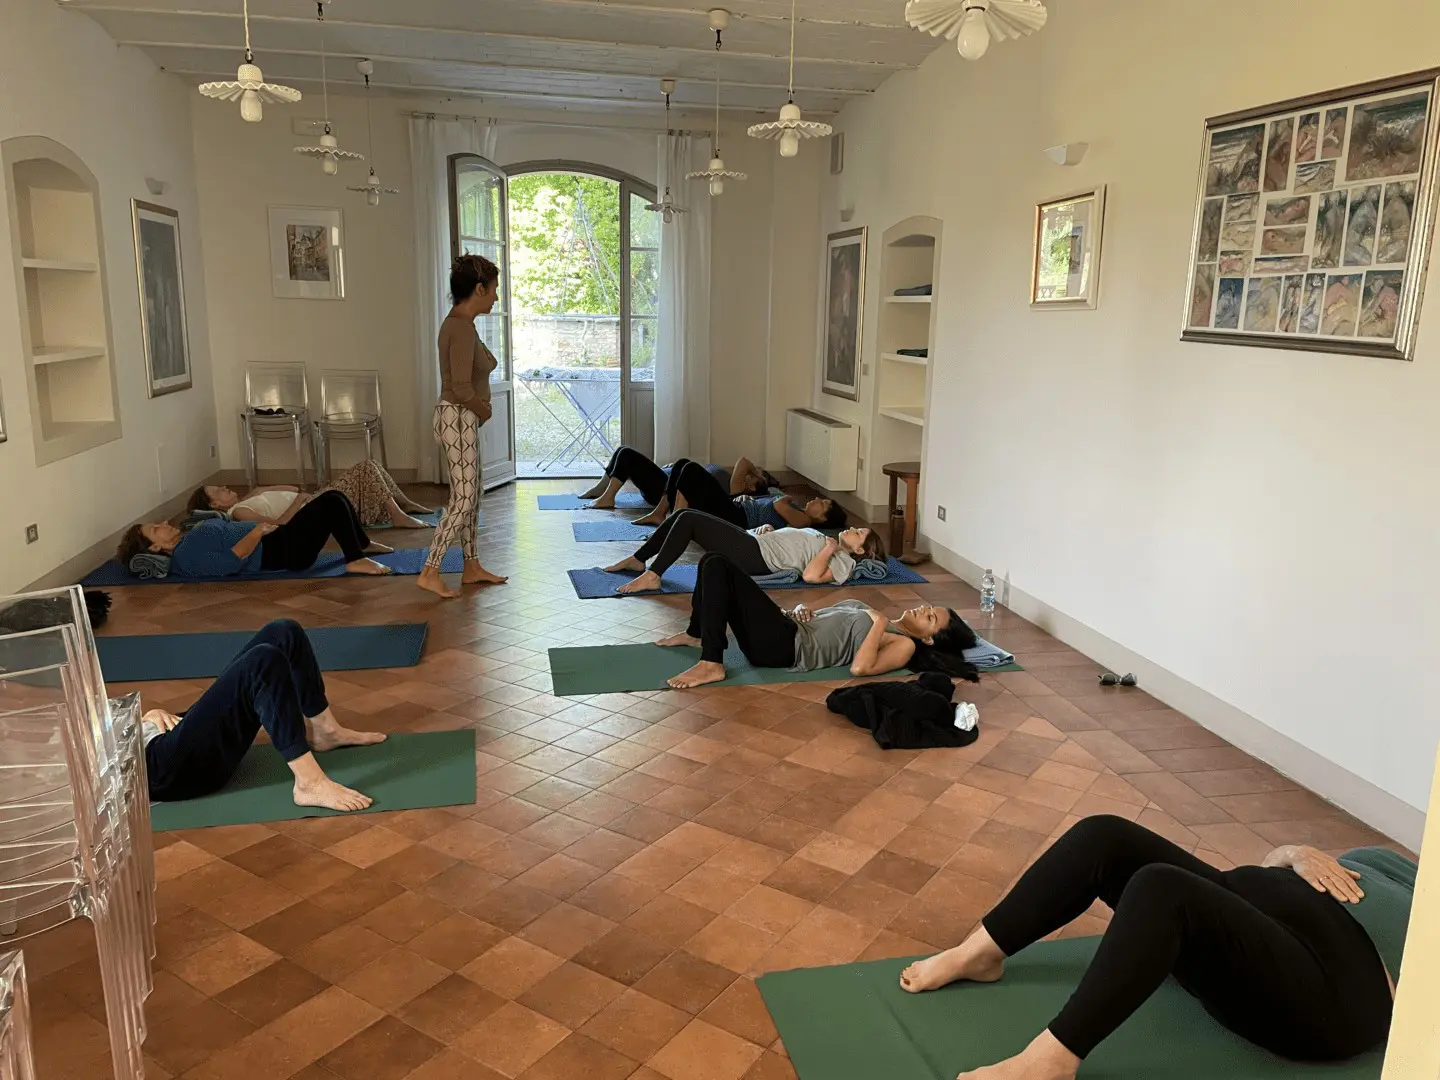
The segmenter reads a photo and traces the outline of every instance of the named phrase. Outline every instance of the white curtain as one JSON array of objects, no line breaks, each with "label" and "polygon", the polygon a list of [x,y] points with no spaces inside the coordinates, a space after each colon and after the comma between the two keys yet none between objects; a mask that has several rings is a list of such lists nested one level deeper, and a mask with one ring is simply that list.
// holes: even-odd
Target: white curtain
[{"label": "white curtain", "polygon": [[451,256],[451,233],[449,217],[448,157],[458,153],[474,153],[493,161],[499,126],[492,120],[446,120],[414,115],[410,120],[410,133],[414,219],[416,303],[415,381],[418,481],[435,482],[445,478],[439,451],[432,440],[432,414],[441,389],[437,344],[440,325],[449,310],[448,279]]},{"label": "white curtain", "polygon": [[655,452],[658,461],[667,462],[683,456],[710,462],[710,198],[698,182],[685,180],[686,173],[703,168],[704,149],[689,135],[660,135],[657,188],[663,200],[668,185],[673,202],[689,210],[661,228],[658,336],[655,381]]}]

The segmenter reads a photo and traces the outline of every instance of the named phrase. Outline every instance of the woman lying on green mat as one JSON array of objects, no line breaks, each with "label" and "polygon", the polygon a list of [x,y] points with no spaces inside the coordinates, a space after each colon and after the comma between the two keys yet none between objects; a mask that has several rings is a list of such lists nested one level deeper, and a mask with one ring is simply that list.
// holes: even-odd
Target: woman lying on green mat
[{"label": "woman lying on green mat", "polygon": [[976,635],[953,610],[929,606],[911,609],[894,621],[853,599],[813,612],[801,605],[788,612],[779,608],[745,570],[724,555],[709,552],[699,562],[688,631],[656,642],[662,646],[701,646],[701,661],[667,682],[674,689],[685,689],[721,681],[727,676],[723,661],[731,630],[741,651],[754,666],[809,671],[847,665],[854,676],[873,676],[901,670],[934,671],[978,682],[978,670],[961,658],[965,649],[976,646]]},{"label": "woman lying on green mat", "polygon": [[292,619],[273,620],[255,635],[193,706],[179,716],[155,708],[142,716],[150,799],[161,803],[207,796],[223,787],[232,777],[262,727],[294,775],[293,797],[296,804],[349,812],[370,807],[372,799],[328,778],[313,752],[376,744],[387,738],[384,734],[349,730],[338,723],[326,700],[323,678],[305,631]]},{"label": "woman lying on green mat", "polygon": [[684,510],[670,516],[632,556],[606,568],[607,572],[642,571],[639,577],[615,590],[621,595],[660,590],[662,576],[693,542],[708,552],[723,554],[751,576],[762,576],[790,569],[801,574],[804,581],[813,584],[845,584],[859,560],[886,560],[885,547],[879,534],[868,528],[850,528],[831,538],[812,528],[776,528],[766,525],[751,531],[697,510]]},{"label": "woman lying on green mat", "polygon": [[[411,516],[415,513],[428,513],[429,509],[408,498],[382,466],[369,458],[349,469],[316,495],[333,490],[342,492],[355,508],[363,526],[373,527],[389,525],[399,528],[428,528],[428,524]],[[220,485],[204,485],[193,493],[188,506],[191,511],[212,510],[227,512],[232,520],[279,524],[289,521],[299,509],[316,496],[302,493],[294,486],[257,487],[242,497],[228,487]]]},{"label": "woman lying on green mat", "polygon": [[1362,874],[1311,847],[1279,847],[1260,865],[1223,872],[1135,823],[1110,815],[1081,820],[1038,859],[962,945],[904,969],[900,985],[915,994],[960,981],[995,982],[1003,976],[1006,959],[1069,924],[1099,899],[1113,910],[1113,918],[1076,992],[1049,1026],[1016,1058],[962,1075],[973,1080],[1071,1080],[1085,1058],[1172,976],[1221,1024],[1257,1045],[1297,1062],[1345,1061],[1377,1046],[1387,1035],[1406,924],[1394,908],[1409,901],[1403,887],[1366,859],[1368,898],[1359,885]]}]

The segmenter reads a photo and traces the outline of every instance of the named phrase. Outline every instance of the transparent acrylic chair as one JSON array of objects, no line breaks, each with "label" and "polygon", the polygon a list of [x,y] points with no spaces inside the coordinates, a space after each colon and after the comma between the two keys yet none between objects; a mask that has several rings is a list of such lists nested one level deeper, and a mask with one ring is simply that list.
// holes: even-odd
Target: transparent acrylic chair
[{"label": "transparent acrylic chair", "polygon": [[314,424],[317,467],[320,471],[320,484],[329,483],[331,479],[330,439],[364,439],[366,458],[374,459],[374,443],[379,444],[381,466],[389,470],[384,438],[379,372],[375,370],[331,370],[321,372],[321,414]]},{"label": "transparent acrylic chair", "polygon": [[35,1080],[27,983],[23,954],[16,951],[0,954],[0,1080]]},{"label": "transparent acrylic chair", "polygon": [[143,1076],[144,1002],[152,988],[151,963],[154,954],[155,884],[148,797],[138,697],[107,701],[82,592],[76,588],[0,599],[0,613],[27,604],[54,625],[0,636],[0,929],[12,943],[78,917],[89,918],[95,929],[116,1080],[138,1080]]},{"label": "transparent acrylic chair", "polygon": [[[253,488],[258,483],[257,440],[293,439],[295,449],[298,485],[305,486],[306,447],[311,425],[306,369],[303,363],[256,362],[245,365],[245,405],[240,415],[241,433],[248,481]],[[312,466],[314,466],[313,441],[310,445]]]}]

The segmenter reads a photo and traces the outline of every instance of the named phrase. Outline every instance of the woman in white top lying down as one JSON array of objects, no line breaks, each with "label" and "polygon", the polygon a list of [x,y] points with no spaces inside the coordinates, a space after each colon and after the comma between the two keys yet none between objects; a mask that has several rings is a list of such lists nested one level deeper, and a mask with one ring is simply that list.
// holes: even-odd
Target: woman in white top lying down
[{"label": "woman in white top lying down", "polygon": [[[413,517],[414,513],[428,513],[429,509],[408,498],[384,469],[375,461],[367,459],[348,470],[322,491],[338,490],[350,500],[363,526],[371,527],[389,525],[400,528],[425,528],[429,526]],[[188,509],[226,511],[233,520],[283,525],[314,496],[300,492],[293,486],[257,487],[243,498],[230,488],[219,485],[205,485],[192,494]]]},{"label": "woman in white top lying down", "polygon": [[668,517],[634,555],[606,568],[608,572],[643,571],[639,577],[616,590],[620,595],[660,590],[662,575],[693,542],[706,551],[723,554],[750,576],[761,576],[792,569],[810,584],[845,584],[859,560],[886,560],[883,541],[877,532],[865,527],[849,528],[831,538],[812,528],[775,528],[765,526],[749,531],[701,511],[686,509]]}]

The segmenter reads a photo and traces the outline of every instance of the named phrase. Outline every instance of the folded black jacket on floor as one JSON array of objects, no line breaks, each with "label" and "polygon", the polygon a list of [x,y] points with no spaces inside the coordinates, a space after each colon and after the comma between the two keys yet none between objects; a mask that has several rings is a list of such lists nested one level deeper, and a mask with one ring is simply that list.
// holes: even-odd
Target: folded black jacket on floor
[{"label": "folded black jacket on floor", "polygon": [[978,726],[968,731],[955,727],[954,683],[947,675],[926,671],[914,681],[871,683],[837,689],[828,696],[826,703],[830,711],[843,715],[855,725],[869,730],[881,749],[917,749],[966,746],[978,739]]}]

